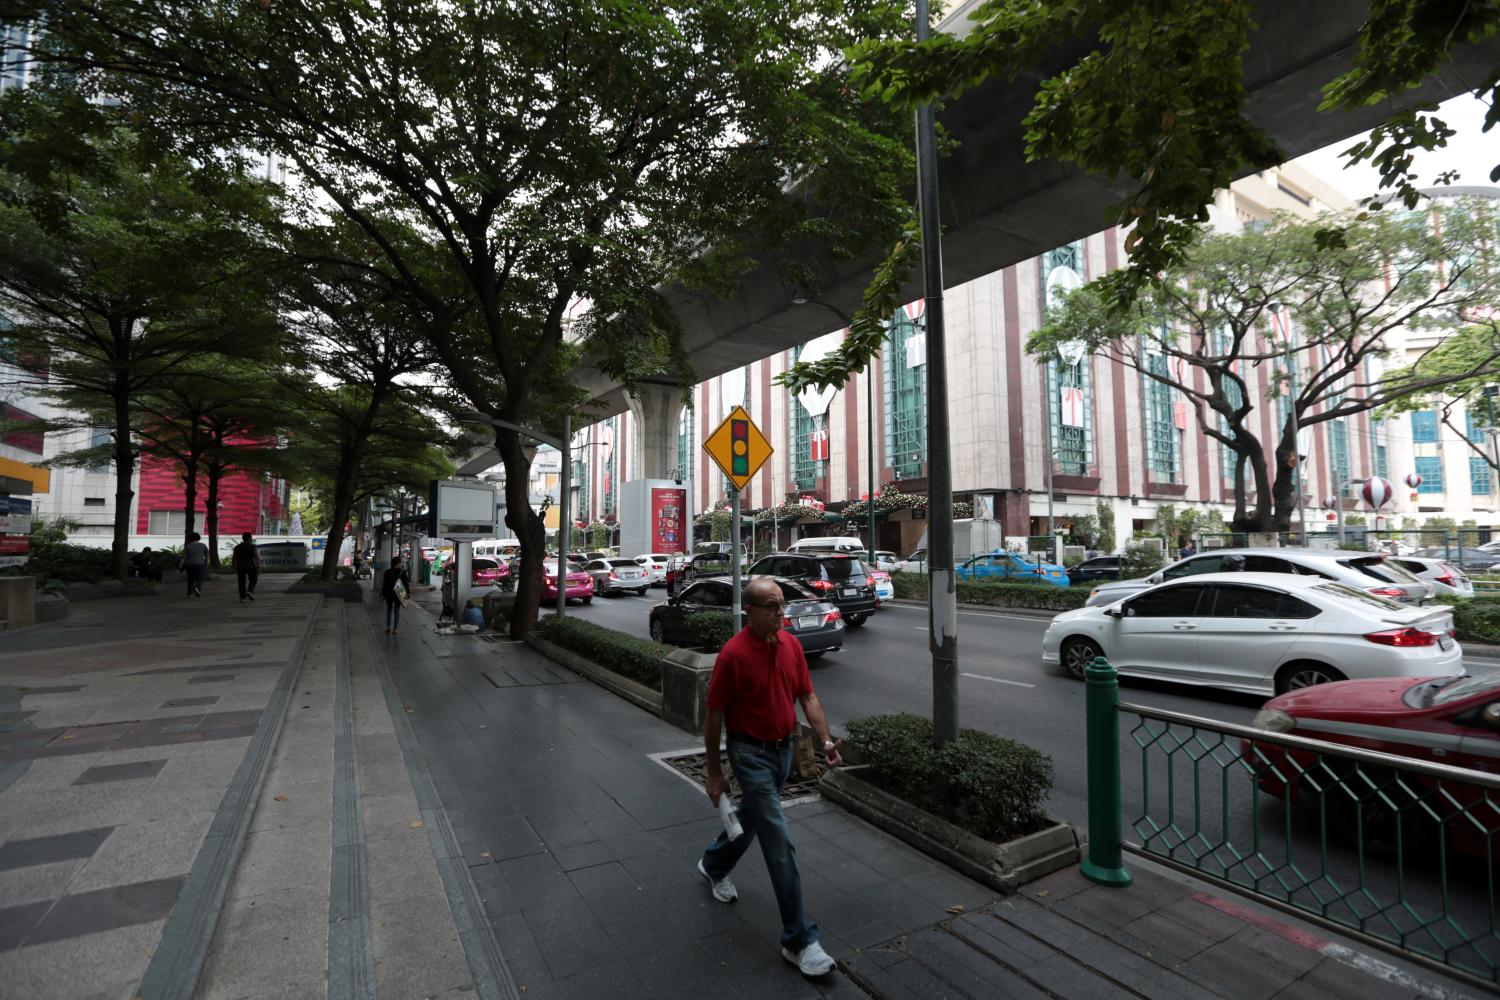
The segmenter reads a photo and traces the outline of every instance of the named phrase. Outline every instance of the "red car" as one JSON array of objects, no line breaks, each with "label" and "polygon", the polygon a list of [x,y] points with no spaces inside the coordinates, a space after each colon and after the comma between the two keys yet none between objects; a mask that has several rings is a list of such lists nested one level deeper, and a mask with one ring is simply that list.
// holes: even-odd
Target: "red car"
[{"label": "red car", "polygon": [[477,587],[482,586],[486,587],[497,585],[509,576],[509,567],[505,564],[492,559],[480,557],[472,560],[472,584]]},{"label": "red car", "polygon": [[[1500,672],[1478,676],[1367,679],[1326,683],[1287,692],[1268,701],[1253,721],[1254,727],[1489,774],[1500,774]],[[1361,763],[1362,780],[1336,777],[1348,770],[1346,759],[1330,755],[1322,768],[1315,753],[1243,739],[1240,750],[1264,791],[1291,801],[1316,800],[1318,787],[1337,792],[1329,802],[1348,803],[1355,794],[1365,802],[1367,832],[1372,823],[1390,822],[1393,805],[1410,805],[1414,795],[1448,818],[1462,811],[1466,817],[1447,822],[1456,833],[1455,846],[1467,853],[1483,853],[1500,830],[1500,794],[1477,785],[1405,772],[1399,782],[1410,794],[1393,787],[1394,773]]]},{"label": "red car", "polygon": [[[571,569],[566,573],[565,584],[566,599],[579,599],[585,604],[590,603],[594,594],[594,579],[590,574],[579,569]],[[557,577],[557,561],[553,559],[543,563],[542,570],[542,600],[555,602],[558,594]]]}]

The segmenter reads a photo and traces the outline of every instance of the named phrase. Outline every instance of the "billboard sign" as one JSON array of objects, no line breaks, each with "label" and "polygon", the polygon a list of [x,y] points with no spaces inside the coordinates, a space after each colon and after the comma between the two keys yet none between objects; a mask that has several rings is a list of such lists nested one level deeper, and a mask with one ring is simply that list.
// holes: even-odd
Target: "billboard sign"
[{"label": "billboard sign", "polygon": [[684,550],[686,543],[686,489],[678,487],[651,487],[650,551],[661,553],[671,553]]},{"label": "billboard sign", "polygon": [[469,541],[494,537],[496,494],[493,484],[474,480],[435,480],[430,483],[430,515],[429,536],[457,541]]}]

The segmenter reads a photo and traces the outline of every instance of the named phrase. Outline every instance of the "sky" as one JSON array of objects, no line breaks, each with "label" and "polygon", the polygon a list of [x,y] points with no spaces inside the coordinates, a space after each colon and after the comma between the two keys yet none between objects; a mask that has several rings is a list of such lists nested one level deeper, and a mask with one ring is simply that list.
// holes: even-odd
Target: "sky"
[{"label": "sky", "polygon": [[[1462,95],[1441,104],[1439,117],[1458,133],[1448,140],[1447,148],[1434,153],[1419,152],[1415,161],[1419,187],[1432,186],[1433,179],[1443,170],[1453,168],[1460,170],[1460,178],[1454,184],[1477,186],[1492,186],[1488,173],[1500,162],[1500,124],[1486,134],[1481,131],[1487,105],[1472,95]],[[1364,136],[1362,132],[1291,161],[1312,172],[1347,196],[1357,199],[1373,193],[1378,185],[1379,172],[1366,162],[1346,170],[1340,153]]]}]

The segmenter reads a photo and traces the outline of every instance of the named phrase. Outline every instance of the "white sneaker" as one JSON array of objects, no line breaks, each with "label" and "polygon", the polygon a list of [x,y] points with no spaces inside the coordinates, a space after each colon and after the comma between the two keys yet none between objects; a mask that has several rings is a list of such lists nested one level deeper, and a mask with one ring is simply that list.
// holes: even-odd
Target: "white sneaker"
[{"label": "white sneaker", "polygon": [[737,890],[731,879],[727,876],[718,880],[713,879],[707,872],[700,858],[697,867],[698,871],[710,883],[712,894],[719,902],[732,903],[737,899]]},{"label": "white sneaker", "polygon": [[824,951],[818,942],[812,942],[804,947],[799,954],[783,947],[782,954],[787,961],[797,966],[804,976],[815,977],[825,975],[832,971],[836,965],[835,961]]}]

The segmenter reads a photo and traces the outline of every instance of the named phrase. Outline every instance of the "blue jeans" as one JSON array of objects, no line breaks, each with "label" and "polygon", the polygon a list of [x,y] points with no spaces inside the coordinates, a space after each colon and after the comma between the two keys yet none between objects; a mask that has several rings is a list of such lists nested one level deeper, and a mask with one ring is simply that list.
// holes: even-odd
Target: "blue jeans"
[{"label": "blue jeans", "polygon": [[386,599],[386,625],[387,629],[395,629],[399,627],[399,623],[401,603],[398,601]]},{"label": "blue jeans", "polygon": [[206,565],[196,564],[187,564],[185,568],[187,592],[190,596],[194,591],[200,591],[206,577]]},{"label": "blue jeans", "polygon": [[742,793],[739,805],[739,817],[745,833],[732,842],[722,830],[703,855],[703,867],[715,880],[727,876],[755,838],[759,839],[783,925],[782,946],[796,953],[820,938],[817,926],[806,918],[803,907],[802,887],[794,847],[790,840],[780,798],[780,789],[789,775],[793,752],[790,742],[778,752],[731,738],[728,742],[728,756]]}]

